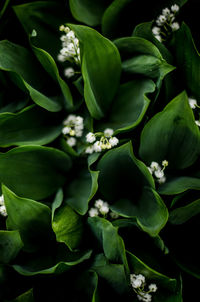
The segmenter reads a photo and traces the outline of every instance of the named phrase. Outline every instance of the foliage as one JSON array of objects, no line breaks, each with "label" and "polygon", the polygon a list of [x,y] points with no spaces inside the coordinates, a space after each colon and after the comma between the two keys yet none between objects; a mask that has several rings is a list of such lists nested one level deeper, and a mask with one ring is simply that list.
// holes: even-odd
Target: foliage
[{"label": "foliage", "polygon": [[[199,19],[194,17],[200,5],[194,0],[170,0],[149,2],[129,0],[54,0],[44,1],[2,0],[0,4],[0,210],[0,302],[81,301],[91,302],[124,301],[182,302],[191,300],[191,295],[197,296],[200,273],[199,248],[197,237],[200,225],[200,109],[200,64],[198,31]],[[149,296],[142,296],[149,284]],[[170,18],[168,12],[165,8],[171,8]]]}]

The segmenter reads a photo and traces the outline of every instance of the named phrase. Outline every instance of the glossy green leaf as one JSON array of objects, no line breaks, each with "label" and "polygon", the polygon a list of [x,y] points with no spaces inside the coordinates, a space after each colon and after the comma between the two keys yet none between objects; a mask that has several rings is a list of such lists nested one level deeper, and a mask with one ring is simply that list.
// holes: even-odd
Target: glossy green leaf
[{"label": "glossy green leaf", "polygon": [[36,301],[34,299],[33,293],[33,289],[31,289],[29,290],[16,298],[17,299],[15,299],[10,302],[32,302]]},{"label": "glossy green leaf", "polygon": [[67,19],[70,20],[68,15],[64,13],[64,9],[59,3],[43,1],[38,1],[36,2],[28,3],[21,5],[14,6],[14,10],[17,16],[24,28],[27,34],[30,35],[33,29],[36,31],[36,36],[31,38],[30,39],[31,45],[36,56],[45,69],[58,84],[59,85],[64,96],[65,100],[64,104],[66,108],[71,108],[73,104],[72,96],[68,86],[66,82],[60,77],[58,69],[54,60],[56,59],[60,49],[61,49],[61,43],[59,37],[59,26],[67,21]]},{"label": "glossy green leaf", "polygon": [[96,238],[102,246],[102,248],[107,259],[113,263],[119,263],[124,264],[126,270],[127,268],[128,270],[127,263],[125,252],[125,248],[124,243],[122,239],[118,234],[118,229],[112,225],[112,223],[107,220],[103,218],[97,217],[89,217],[88,219],[88,223],[92,231]]},{"label": "glossy green leaf", "polygon": [[87,107],[92,117],[99,119],[105,115],[109,109],[118,88],[120,79],[121,69],[121,62],[119,53],[115,45],[109,40],[105,38],[95,30],[85,26],[78,25],[74,25],[70,24],[70,28],[74,30],[76,35],[80,41],[81,45],[81,66],[82,74],[84,82],[84,95]]},{"label": "glossy green leaf", "polygon": [[36,200],[46,198],[55,192],[59,187],[63,185],[66,180],[66,174],[71,166],[71,161],[68,155],[63,152],[53,148],[37,146],[22,146],[11,150],[6,153],[0,153],[0,181],[10,188],[13,191],[17,194],[23,197],[32,198]]},{"label": "glossy green leaf", "polygon": [[[122,294],[128,291],[128,287],[126,277],[125,269],[123,265],[121,264],[117,264],[109,263],[108,259],[102,254],[98,254],[95,258],[91,268],[93,270],[102,278],[106,280],[110,287],[112,287],[117,293],[118,294]],[[108,296],[108,293],[106,293],[106,296]]]},{"label": "glossy green leaf", "polygon": [[153,236],[156,236],[166,223],[168,216],[167,209],[159,195],[154,190],[154,181],[146,166],[134,156],[131,144],[128,143],[118,148],[109,151],[102,157],[97,166],[97,168],[100,172],[99,177],[99,189],[104,198],[111,203],[111,208],[122,216],[129,217],[136,217],[139,225],[146,232],[147,232]]},{"label": "glossy green leaf", "polygon": [[5,231],[1,230],[0,233],[0,263],[6,264],[13,260],[17,255],[23,246],[23,242],[22,241],[18,230],[16,231]]},{"label": "glossy green leaf", "polygon": [[173,195],[182,193],[188,190],[200,190],[200,180],[199,178],[183,176],[181,177],[172,178],[161,186],[159,187],[158,191],[160,194],[167,195]]},{"label": "glossy green leaf", "polygon": [[71,12],[74,18],[79,21],[91,26],[95,26],[100,24],[101,22],[101,18],[106,7],[111,1],[107,0],[95,0],[97,1],[89,0],[69,0],[69,1]]},{"label": "glossy green leaf", "polygon": [[56,210],[52,223],[52,227],[55,234],[56,234],[56,238],[57,242],[63,242],[67,245],[70,250],[76,249],[80,245],[83,233],[83,224],[81,216],[78,215],[71,207],[67,205],[63,205],[63,206]]},{"label": "glossy green leaf", "polygon": [[142,120],[147,110],[150,103],[150,99],[147,96],[148,93],[154,92],[155,88],[153,81],[146,79],[136,79],[121,85],[114,101],[112,105],[109,113],[106,122],[102,122],[97,126],[101,131],[106,128],[110,128],[114,129],[116,134],[134,129]]},{"label": "glossy green leaf", "polygon": [[12,43],[8,41],[0,41],[0,69],[10,72],[12,72],[16,74],[20,85],[24,86],[28,90],[33,101],[40,106],[48,110],[53,112],[61,110],[62,107],[60,103],[47,96],[42,92],[46,84],[46,80],[47,74],[42,70],[40,65],[31,53],[26,49],[16,44]]},{"label": "glossy green leaf", "polygon": [[161,80],[170,72],[176,68],[169,64],[163,59],[161,54],[158,48],[154,44],[149,41],[142,38],[133,36],[133,37],[122,38],[115,40],[115,45],[117,46],[122,57],[122,70],[130,74],[141,74],[148,77],[153,78],[157,78]]},{"label": "glossy green leaf", "polygon": [[5,186],[3,184],[2,191],[4,196],[7,213],[8,213],[7,226],[9,230],[18,230],[24,244],[24,249],[29,251],[30,250],[37,250],[40,246],[46,242],[51,239],[52,235],[51,224],[51,211],[47,206],[43,204],[30,199],[22,198],[15,194]]},{"label": "glossy green leaf", "polygon": [[13,267],[17,272],[25,276],[43,275],[54,274],[60,274],[64,272],[69,270],[70,268],[83,262],[87,260],[91,257],[92,251],[85,251],[83,252],[65,253],[65,259],[61,261],[57,261],[56,265],[52,265],[52,262],[55,262],[55,259],[49,261],[47,255],[40,255],[38,260],[32,261],[29,263],[22,265],[15,264]]},{"label": "glossy green leaf", "polygon": [[139,152],[142,159],[149,165],[152,161],[161,162],[166,159],[169,163],[169,167],[176,169],[183,169],[192,165],[198,158],[200,150],[200,133],[197,125],[195,124],[193,112],[189,105],[187,96],[185,92],[182,92],[167,105],[162,112],[155,115],[145,126],[142,132]]},{"label": "glossy green leaf", "polygon": [[168,219],[168,212],[166,207],[163,201],[156,191],[148,187],[144,187],[141,197],[139,199],[138,204],[135,205],[132,201],[122,199],[116,202],[111,208],[115,212],[122,216],[129,218],[136,218],[137,223],[144,231],[148,233],[152,236],[157,236],[160,231],[165,225]]},{"label": "glossy green leaf", "polygon": [[66,194],[67,198],[66,199],[67,204],[68,204],[81,215],[85,215],[88,209],[88,204],[95,194],[98,188],[98,178],[99,172],[97,171],[93,171],[90,166],[96,161],[97,154],[95,154],[88,158],[88,170],[84,169],[76,174],[75,178],[71,181],[67,187]]},{"label": "glossy green leaf", "polygon": [[24,109],[18,113],[4,113],[0,114],[0,146],[5,147],[15,145],[25,145],[35,144],[41,145],[46,144],[52,141],[60,135],[62,127],[61,123],[59,124],[53,120],[57,117],[53,114],[33,105]]},{"label": "glossy green leaf", "polygon": [[153,301],[160,302],[160,301],[167,302],[182,302],[181,289],[179,279],[178,281],[174,278],[170,278],[158,272],[151,268],[134,255],[129,252],[127,252],[127,256],[131,273],[137,274],[141,274],[145,276],[147,284],[155,283],[157,285],[158,289],[156,293],[152,293]]},{"label": "glossy green leaf", "polygon": [[175,224],[180,224],[184,223],[188,220],[192,218],[194,216],[200,213],[200,199],[197,200],[185,206],[177,208],[170,212],[169,221],[170,223]]},{"label": "glossy green leaf", "polygon": [[171,63],[173,59],[172,55],[171,54],[164,44],[158,41],[158,39],[156,39],[152,32],[152,22],[144,22],[146,23],[142,23],[136,26],[133,32],[133,37],[139,37],[147,40],[153,44],[159,51],[162,55],[163,59],[164,59],[169,63]]},{"label": "glossy green leaf", "polygon": [[60,188],[57,192],[53,202],[52,205],[52,222],[53,220],[55,211],[60,207],[63,201],[63,196],[64,198],[63,194],[63,190]]},{"label": "glossy green leaf", "polygon": [[199,86],[200,78],[199,70],[200,68],[200,56],[197,50],[192,37],[189,27],[184,23],[183,23],[180,28],[175,34],[175,37],[172,43],[174,48],[177,63],[176,63],[181,75],[185,85],[192,95],[199,99],[200,96]]}]

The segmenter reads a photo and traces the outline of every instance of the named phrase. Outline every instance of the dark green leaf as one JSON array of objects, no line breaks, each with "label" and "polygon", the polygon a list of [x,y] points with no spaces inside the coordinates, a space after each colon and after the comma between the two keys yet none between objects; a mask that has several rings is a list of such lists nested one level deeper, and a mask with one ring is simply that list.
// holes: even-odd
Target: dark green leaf
[{"label": "dark green leaf", "polygon": [[97,168],[100,172],[99,177],[99,189],[105,199],[111,203],[111,208],[119,214],[126,217],[136,217],[139,224],[145,232],[147,232],[153,236],[156,236],[166,223],[168,216],[167,210],[161,198],[154,190],[154,181],[146,166],[134,156],[131,143],[128,143],[118,148],[109,151],[102,157],[97,166]]},{"label": "dark green leaf", "polygon": [[[66,193],[67,196],[66,201],[69,205],[81,215],[85,215],[88,209],[88,204],[95,194],[98,188],[98,181],[97,183],[99,172],[97,171],[92,171],[90,167],[95,161],[96,159],[95,157],[93,162],[89,156],[88,170],[84,170],[77,174],[74,180],[68,185]],[[97,154],[93,155],[92,156],[96,157]]]},{"label": "dark green leaf", "polygon": [[192,165],[198,158],[200,151],[200,132],[197,125],[195,123],[193,112],[189,105],[187,96],[185,92],[182,92],[165,107],[163,111],[155,115],[145,126],[142,132],[139,152],[141,157],[148,165],[153,161],[160,163],[164,160],[168,160],[169,166],[174,169],[183,169]]},{"label": "dark green leaf", "polygon": [[84,95],[87,107],[92,117],[99,119],[103,117],[109,109],[110,106],[117,91],[119,83],[121,71],[121,62],[119,53],[115,45],[109,40],[105,38],[96,31],[95,30],[85,26],[75,25],[69,24],[70,28],[74,30],[81,44],[81,66],[84,83]]},{"label": "dark green leaf", "polygon": [[134,37],[139,37],[147,40],[153,43],[155,47],[159,50],[165,60],[169,63],[171,63],[173,59],[172,55],[171,54],[164,44],[158,41],[155,37],[152,32],[152,22],[147,22],[139,24],[135,28],[133,34]]},{"label": "dark green leaf", "polygon": [[8,263],[16,257],[18,253],[21,249],[23,247],[23,243],[20,236],[19,231],[5,231],[1,230],[0,233],[0,263],[6,264]]},{"label": "dark green leaf", "polygon": [[95,0],[97,1],[89,0],[69,0],[70,7],[73,17],[77,20],[91,26],[95,26],[100,24],[101,22],[101,18],[106,7],[111,1],[107,0]]},{"label": "dark green leaf", "polygon": [[169,221],[170,223],[175,224],[180,224],[184,223],[188,220],[192,218],[194,216],[200,213],[200,199],[197,200],[183,207],[177,208],[170,212]]},{"label": "dark green leaf", "polygon": [[200,179],[198,178],[183,176],[181,177],[179,177],[173,178],[165,183],[161,186],[159,188],[159,193],[165,195],[173,195],[182,193],[188,190],[200,190]]},{"label": "dark green leaf", "polygon": [[103,16],[102,21],[102,31],[104,35],[110,38],[112,38],[114,33],[117,25],[120,21],[120,14],[124,7],[125,8],[130,2],[131,4],[132,0],[114,0],[106,10]]},{"label": "dark green leaf", "polygon": [[51,211],[47,206],[33,200],[29,199],[22,198],[16,195],[10,190],[6,186],[2,185],[2,191],[4,196],[6,208],[8,214],[7,225],[9,230],[18,230],[23,241],[25,250],[33,250],[37,249],[48,240],[50,240],[53,234],[51,228]]},{"label": "dark green leaf", "polygon": [[[77,252],[71,253],[67,252],[66,251],[65,256],[63,261],[59,261],[54,265],[52,265],[53,260],[49,261],[48,256],[49,255],[39,255],[39,259],[35,259],[29,263],[22,265],[15,264],[13,267],[17,272],[23,275],[28,276],[52,274],[60,274],[68,270],[72,267],[79,264],[86,260],[88,260],[91,256],[92,251],[85,251],[83,252]],[[51,263],[46,264],[49,262]],[[55,258],[54,261],[55,263]]]},{"label": "dark green leaf", "polygon": [[53,148],[37,146],[24,146],[22,147],[15,148],[5,153],[0,153],[0,181],[2,182],[17,194],[21,196],[36,199],[36,200],[46,198],[55,192],[59,187],[63,185],[66,179],[66,174],[71,166],[71,159],[63,152]]},{"label": "dark green leaf", "polygon": [[0,146],[5,147],[15,145],[28,145],[32,144],[41,145],[46,144],[54,140],[61,133],[62,125],[60,125],[54,120],[56,117],[55,115],[42,109],[41,107],[31,106],[24,109],[20,112],[15,114],[13,113],[4,113],[0,114]]},{"label": "dark green leaf", "polygon": [[123,294],[123,293],[127,292],[128,288],[126,277],[125,269],[123,265],[121,264],[115,264],[109,263],[108,259],[102,254],[100,254],[96,256],[91,268],[93,270],[102,278],[106,280],[111,287],[119,294]]},{"label": "dark green leaf", "polygon": [[67,245],[70,250],[76,249],[80,245],[83,233],[83,224],[81,216],[78,215],[71,207],[67,205],[63,205],[63,206],[56,210],[52,223],[52,227],[55,234],[56,234],[56,238],[57,242],[63,242]]},{"label": "dark green leaf", "polygon": [[107,220],[103,218],[97,217],[89,217],[88,220],[89,225],[92,231],[96,238],[102,246],[105,255],[108,260],[114,263],[119,263],[124,264],[126,270],[128,270],[126,257],[124,243],[122,239],[118,234],[118,229],[112,225],[112,223]]},{"label": "dark green leaf", "polygon": [[40,65],[31,53],[26,49],[16,44],[12,43],[8,41],[0,41],[0,69],[10,72],[14,73],[13,75],[21,87],[28,90],[33,101],[40,106],[50,111],[59,111],[62,107],[60,103],[54,100],[47,96],[42,92],[44,87],[46,84],[46,80],[47,74],[42,70]]},{"label": "dark green leaf", "polygon": [[200,67],[200,56],[195,46],[189,27],[184,23],[183,22],[180,29],[175,33],[175,37],[172,43],[174,48],[177,64],[177,66],[179,70],[184,81],[185,85],[192,95],[199,99],[200,95],[199,85],[200,79],[200,75],[199,71]]},{"label": "dark green leaf", "polygon": [[147,79],[142,79],[138,80],[136,79],[121,85],[117,94],[115,100],[112,105],[110,111],[107,118],[107,122],[102,122],[97,126],[101,130],[107,128],[111,128],[115,130],[115,135],[122,132],[129,131],[136,127],[141,121],[150,103],[150,99],[147,96],[147,94],[152,92],[155,90],[155,86],[153,82]]},{"label": "dark green leaf", "polygon": [[182,302],[182,299],[180,282],[173,278],[170,278],[158,272],[151,268],[134,255],[127,251],[127,255],[131,273],[137,274],[141,274],[145,276],[147,284],[155,283],[157,285],[158,289],[156,293],[152,293],[153,301],[160,302],[160,301],[167,302]]}]

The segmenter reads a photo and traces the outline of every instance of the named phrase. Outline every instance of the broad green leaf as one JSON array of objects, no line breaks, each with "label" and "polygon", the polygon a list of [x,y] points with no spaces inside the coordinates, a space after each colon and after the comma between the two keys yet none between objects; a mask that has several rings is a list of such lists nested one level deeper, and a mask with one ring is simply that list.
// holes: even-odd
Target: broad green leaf
[{"label": "broad green leaf", "polygon": [[149,187],[144,187],[141,197],[139,199],[138,204],[135,205],[134,203],[128,200],[124,200],[122,199],[115,203],[111,208],[115,212],[122,216],[129,218],[136,218],[137,223],[144,231],[148,233],[152,236],[157,236],[159,232],[165,225],[168,219],[168,212],[166,207],[163,201],[156,191]]},{"label": "broad green leaf", "polygon": [[100,24],[103,13],[107,6],[111,1],[112,0],[95,0],[97,1],[89,0],[69,0],[70,9],[72,14],[75,19],[86,24],[90,26],[95,26]]},{"label": "broad green leaf", "polygon": [[177,67],[180,72],[183,82],[184,80],[184,85],[185,85],[192,95],[199,99],[200,95],[200,91],[199,88],[200,76],[199,72],[200,66],[200,56],[195,46],[189,27],[184,23],[183,23],[180,28],[175,34],[174,40],[172,42],[173,47],[175,52],[176,60],[177,64],[176,62]]},{"label": "broad green leaf", "polygon": [[65,5],[60,3],[60,1],[35,1],[31,2],[13,6],[13,9],[17,17],[21,23],[28,36],[33,34],[32,33],[34,29],[36,33],[34,40],[34,47],[40,48],[44,50],[48,53],[56,60],[58,54],[61,47],[59,28],[60,25],[72,20],[69,9]]},{"label": "broad green leaf", "polygon": [[113,263],[117,263],[124,264],[125,270],[128,270],[127,262],[125,252],[125,248],[124,243],[122,239],[118,234],[118,229],[112,225],[112,223],[107,220],[103,218],[97,217],[89,217],[88,219],[88,223],[93,233],[100,244],[101,245],[105,255],[107,259]]},{"label": "broad green leaf", "polygon": [[15,299],[10,302],[32,302],[36,301],[34,299],[33,293],[33,289],[31,289],[29,290],[16,298],[17,299]]},{"label": "broad green leaf", "polygon": [[155,115],[145,126],[142,132],[139,152],[140,156],[148,165],[153,161],[160,163],[164,160],[168,160],[169,164],[169,168],[176,169],[183,169],[192,165],[198,158],[200,150],[200,132],[197,125],[195,124],[193,112],[189,105],[187,96],[185,92],[182,92],[167,105],[162,112]]},{"label": "broad green leaf", "polygon": [[155,185],[151,175],[145,165],[134,156],[131,144],[130,142],[115,149],[108,151],[100,160],[96,168],[100,171],[99,178],[99,189],[105,200],[109,201],[113,210],[119,214],[126,217],[136,217],[138,223],[143,230],[153,236],[156,236],[166,223],[168,216],[167,209],[159,195],[154,190]]},{"label": "broad green leaf", "polygon": [[[102,254],[98,254],[95,258],[93,263],[92,264],[91,270],[93,270],[102,278],[106,280],[110,287],[111,286],[117,293],[118,294],[122,294],[128,291],[128,287],[126,278],[126,274],[124,265],[120,264],[117,264],[109,263],[108,259]],[[107,297],[108,293],[106,293]]]},{"label": "broad green leaf", "polygon": [[162,81],[166,74],[167,74],[176,68],[169,64],[163,59],[161,54],[158,48],[154,44],[149,41],[142,38],[133,36],[133,37],[122,38],[115,40],[115,44],[119,50],[122,57],[122,70],[128,73],[133,74],[141,74],[148,77],[153,78],[157,78]]},{"label": "broad green leaf", "polygon": [[162,59],[162,61],[158,59],[153,56],[147,55],[139,55],[137,56],[136,56],[131,59],[127,60],[122,63],[122,70],[130,74],[141,74],[143,75],[154,79],[160,77],[161,81],[165,76],[167,74],[175,68],[164,61]]},{"label": "broad green leaf", "polygon": [[118,88],[120,79],[121,69],[121,62],[119,53],[115,45],[109,40],[105,38],[93,29],[85,26],[68,24],[72,30],[73,30],[80,41],[81,45],[81,66],[82,74],[84,82],[84,95],[87,107],[92,117],[99,119],[103,117],[108,111]]},{"label": "broad green leaf", "polygon": [[0,114],[0,146],[5,147],[15,145],[25,145],[35,144],[41,145],[46,144],[52,141],[61,134],[62,124],[58,124],[56,115],[45,110],[39,107],[33,105],[24,109],[18,113],[4,113]]},{"label": "broad green leaf", "polygon": [[173,59],[173,58],[171,54],[164,44],[158,41],[155,37],[152,32],[152,28],[153,26],[152,22],[147,22],[139,24],[138,24],[135,28],[133,32],[133,37],[137,37],[145,39],[154,44],[154,47],[156,47],[162,55],[163,59],[165,59],[170,65]]},{"label": "broad green leaf", "polygon": [[161,186],[159,187],[158,191],[160,194],[167,195],[173,195],[182,193],[188,190],[200,190],[200,180],[199,178],[183,176],[181,177],[172,178]]},{"label": "broad green leaf", "polygon": [[119,21],[120,23],[120,14],[127,5],[128,4],[132,2],[132,0],[114,0],[110,5],[105,11],[103,15],[102,22],[102,29],[103,35],[104,35],[112,39],[117,25]]},{"label": "broad green leaf", "polygon": [[180,282],[173,278],[170,278],[158,272],[151,268],[134,255],[131,253],[127,251],[127,256],[131,273],[137,274],[141,274],[145,276],[147,284],[155,283],[157,285],[158,289],[156,293],[152,293],[153,301],[160,302],[160,301],[167,302],[182,302]]},{"label": "broad green leaf", "polygon": [[126,37],[115,40],[114,42],[118,49],[123,59],[129,57],[129,58],[134,56],[135,55],[143,54],[144,55],[154,56],[156,58],[164,61],[162,58],[162,56],[159,50],[154,44],[147,40],[141,37],[137,37],[134,36],[130,37]]},{"label": "broad green leaf", "polygon": [[30,3],[14,6],[14,10],[17,16],[24,28],[27,34],[30,35],[34,29],[36,32],[36,36],[30,38],[31,45],[36,56],[45,69],[58,84],[60,87],[62,92],[65,99],[64,106],[68,109],[72,107],[73,103],[72,96],[68,86],[66,82],[60,77],[58,69],[54,60],[56,59],[60,49],[61,49],[61,43],[59,37],[59,26],[67,21],[71,19],[68,15],[64,13],[65,8],[58,3],[46,1],[39,1]]},{"label": "broad green leaf", "polygon": [[95,194],[98,188],[98,177],[99,173],[100,172],[91,170],[91,166],[96,160],[97,154],[95,154],[88,158],[88,170],[84,169],[78,172],[75,177],[68,185],[66,191],[66,200],[67,204],[68,204],[81,215],[85,215],[88,209],[88,204]]},{"label": "broad green leaf", "polygon": [[96,169],[100,171],[99,178],[99,189],[102,194],[106,200],[111,202],[115,202],[120,199],[129,199],[129,198],[135,202],[137,202],[142,192],[144,186],[155,187],[154,181],[146,166],[134,156],[132,148],[131,141],[117,148],[108,151],[100,160]]},{"label": "broad green leaf", "polygon": [[43,204],[30,199],[22,198],[15,194],[5,186],[3,184],[2,190],[5,201],[6,209],[8,214],[8,218],[6,223],[9,230],[18,230],[24,244],[24,249],[29,251],[36,250],[43,244],[52,238],[53,234],[51,227],[51,211],[47,206]]},{"label": "broad green leaf", "polygon": [[56,262],[55,261],[55,259],[48,259],[48,255],[42,255],[40,254],[38,259],[33,260],[28,263],[21,265],[16,264],[12,266],[17,272],[23,275],[27,276],[55,274],[60,274],[71,269],[71,267],[75,266],[87,260],[91,257],[92,252],[90,249],[89,251],[79,252],[66,252],[64,256],[62,261],[56,261],[57,263],[54,265],[52,265],[52,262]]},{"label": "broad green leaf", "polygon": [[63,152],[53,148],[37,146],[22,146],[11,150],[6,153],[0,153],[0,181],[3,183],[13,191],[20,196],[39,200],[47,197],[54,193],[57,189],[63,185],[66,180],[66,174],[71,166],[71,161],[68,155]]},{"label": "broad green leaf", "polygon": [[98,129],[102,131],[102,129],[109,128],[114,129],[116,134],[134,129],[142,120],[147,110],[150,103],[150,99],[147,96],[148,93],[154,92],[155,88],[155,84],[151,80],[147,79],[136,79],[121,85],[107,117],[107,121],[103,123],[103,121],[98,124]]},{"label": "broad green leaf", "polygon": [[43,93],[44,87],[46,84],[47,72],[46,74],[40,65],[34,57],[28,50],[23,47],[8,41],[0,41],[0,69],[10,72],[14,73],[15,78],[17,74],[17,79],[20,85],[24,86],[29,92],[32,99],[35,103],[49,111],[55,112],[61,110],[62,107],[61,104]]},{"label": "broad green leaf", "polygon": [[82,217],[77,214],[71,207],[67,205],[63,205],[63,206],[56,210],[52,223],[52,227],[55,234],[56,234],[56,238],[57,242],[63,242],[67,245],[70,250],[72,250],[76,249],[80,245],[83,233],[83,226]]},{"label": "broad green leaf", "polygon": [[197,200],[183,207],[180,207],[175,209],[170,212],[169,221],[170,223],[175,224],[182,224],[186,222],[186,221],[190,219],[194,216],[200,213],[200,199]]},{"label": "broad green leaf", "polygon": [[22,241],[18,230],[14,231],[5,231],[1,230],[0,233],[0,263],[2,263],[6,264],[13,260],[17,255],[23,246],[23,242]]}]

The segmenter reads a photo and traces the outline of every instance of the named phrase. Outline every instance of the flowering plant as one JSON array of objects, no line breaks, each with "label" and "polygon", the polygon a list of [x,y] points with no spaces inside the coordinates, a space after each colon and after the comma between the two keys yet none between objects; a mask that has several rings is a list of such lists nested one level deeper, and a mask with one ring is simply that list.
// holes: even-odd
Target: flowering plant
[{"label": "flowering plant", "polygon": [[192,18],[199,5],[195,0],[157,1],[111,0],[60,0],[42,1],[4,0],[0,5],[0,180],[0,301],[26,302],[39,301],[89,301],[93,302],[110,301],[180,302],[198,294],[198,284],[200,276],[199,248],[197,241],[200,207],[200,129],[200,59],[198,51],[198,18]]}]

